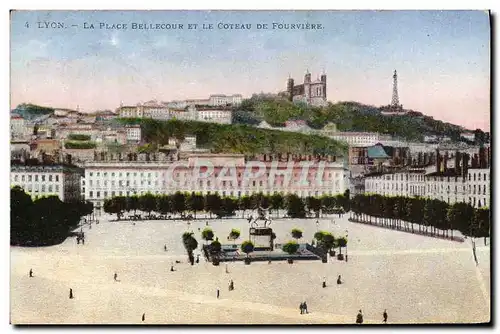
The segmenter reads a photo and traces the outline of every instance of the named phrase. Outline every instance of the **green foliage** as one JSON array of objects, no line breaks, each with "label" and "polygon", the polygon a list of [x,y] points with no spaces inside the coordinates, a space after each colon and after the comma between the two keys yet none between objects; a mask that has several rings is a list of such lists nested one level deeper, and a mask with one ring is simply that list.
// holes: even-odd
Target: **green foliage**
[{"label": "green foliage", "polygon": [[248,255],[248,254],[254,251],[254,244],[250,241],[244,241],[241,246],[241,251]]},{"label": "green foliage", "polygon": [[297,228],[293,228],[291,232],[293,238],[298,239],[302,238],[303,235],[303,231]]},{"label": "green foliage", "polygon": [[214,236],[214,233],[212,229],[208,227],[204,229],[201,234],[203,239],[207,241],[209,241],[213,240]]},{"label": "green foliage", "polygon": [[347,146],[343,143],[318,135],[307,135],[298,133],[273,130],[261,129],[246,125],[238,124],[224,125],[213,123],[175,120],[163,121],[148,119],[120,119],[121,124],[140,124],[145,141],[156,147],[168,144],[169,138],[183,139],[187,133],[197,136],[197,146],[209,149],[215,153],[240,153],[250,155],[268,153],[293,152],[297,154],[318,154],[342,156],[347,155]]},{"label": "green foliage", "polygon": [[239,238],[240,236],[240,230],[236,229],[232,229],[230,233],[229,234],[229,239],[234,241],[235,240]]},{"label": "green foliage", "polygon": [[58,197],[54,196],[45,197],[32,201],[31,197],[27,194],[19,187],[12,187],[10,195],[11,201],[10,244],[22,246],[44,246],[57,244],[62,242],[68,237],[69,233],[77,227],[79,222],[82,217],[91,213],[93,209],[92,203],[86,202],[62,202]]},{"label": "green foliage", "polygon": [[138,198],[138,202],[139,208],[142,211],[150,213],[156,209],[156,197],[150,193],[146,193]]},{"label": "green foliage", "polygon": [[210,252],[213,254],[220,253],[222,248],[222,246],[221,244],[217,239],[210,244]]},{"label": "green foliage", "polygon": [[292,218],[304,218],[306,215],[305,206],[303,200],[296,195],[294,194],[288,194],[286,197],[286,207],[288,216]]},{"label": "green foliage", "polygon": [[282,246],[282,250],[287,253],[291,255],[296,253],[297,252],[299,248],[299,244],[297,242],[293,241],[290,241],[288,242]]},{"label": "green foliage", "polygon": [[93,149],[96,147],[96,143],[87,141],[67,141],[69,142],[65,142],[64,145],[66,149]]},{"label": "green foliage", "polygon": [[80,134],[69,134],[68,139],[72,141],[90,141],[91,137],[90,135]]},{"label": "green foliage", "polygon": [[316,129],[321,129],[329,122],[336,124],[339,131],[364,131],[384,133],[410,140],[422,139],[424,135],[446,135],[455,140],[459,140],[460,132],[465,131],[462,127],[440,121],[416,112],[411,112],[407,115],[390,117],[382,115],[379,108],[355,102],[340,102],[320,108],[294,103],[279,97],[256,95],[244,101],[240,109],[245,111],[244,115],[233,118],[234,122],[248,124],[257,120],[264,120],[274,126],[283,126],[284,122],[295,119],[307,121],[309,126]]},{"label": "green foliage", "polygon": [[180,192],[176,192],[175,194],[171,196],[171,207],[173,211],[173,212],[182,213],[186,210],[186,196],[185,194]]}]

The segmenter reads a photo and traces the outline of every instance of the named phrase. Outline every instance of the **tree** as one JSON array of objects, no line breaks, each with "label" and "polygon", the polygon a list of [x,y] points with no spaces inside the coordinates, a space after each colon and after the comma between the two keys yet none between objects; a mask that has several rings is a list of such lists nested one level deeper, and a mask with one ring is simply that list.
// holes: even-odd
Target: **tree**
[{"label": "tree", "polygon": [[171,207],[171,201],[168,195],[161,195],[156,197],[156,211],[164,215],[170,214],[172,212]]},{"label": "tree", "polygon": [[149,217],[151,216],[151,212],[156,209],[156,200],[155,196],[150,193],[146,193],[138,198],[138,202],[140,210],[144,212],[147,212]]},{"label": "tree", "polygon": [[323,232],[323,234],[320,244],[323,249],[328,252],[329,251],[334,247],[335,243],[335,239],[333,235],[329,232]]},{"label": "tree", "polygon": [[201,236],[202,234],[202,239],[206,240],[207,242],[213,240],[214,236],[213,230],[211,228],[207,227],[202,231]]},{"label": "tree", "polygon": [[250,256],[248,255],[254,251],[254,244],[250,241],[244,241],[241,246],[241,250],[246,254],[247,254],[247,258]]},{"label": "tree", "polygon": [[228,238],[229,240],[233,240],[233,242],[240,237],[240,231],[237,229],[232,229],[230,233],[229,234]]},{"label": "tree", "polygon": [[319,231],[314,234],[314,239],[316,239],[319,244],[322,241],[323,237],[323,236],[325,232],[321,231]]},{"label": "tree", "polygon": [[279,210],[284,208],[284,199],[281,193],[276,193],[270,196],[270,205],[271,209],[276,211],[277,215],[279,215]]},{"label": "tree", "polygon": [[289,194],[286,198],[286,203],[287,213],[290,218],[304,218],[306,215],[306,213],[303,201],[296,195],[294,194]]},{"label": "tree", "polygon": [[321,201],[319,198],[313,197],[307,197],[306,200],[306,204],[309,211],[314,211],[317,217],[319,216],[319,212],[321,208]]},{"label": "tree", "polygon": [[205,198],[204,207],[205,211],[209,212],[210,213],[210,217],[212,217],[212,213],[219,212],[221,209],[222,202],[221,199],[218,194],[208,194]]},{"label": "tree", "polygon": [[486,238],[491,236],[490,235],[490,210],[487,208],[480,208],[475,210],[474,215],[474,225],[477,227],[475,235],[478,237],[483,237],[485,246],[486,246]]},{"label": "tree", "polygon": [[295,241],[289,241],[282,246],[282,250],[290,255],[291,255],[295,254],[298,250],[299,248],[299,244]]},{"label": "tree", "polygon": [[172,211],[177,213],[181,213],[182,215],[186,209],[186,201],[185,194],[184,194],[180,192],[177,192],[171,196],[172,206]]},{"label": "tree", "polygon": [[222,245],[221,244],[218,240],[218,238],[210,244],[210,250],[211,254],[218,254],[220,253],[222,249]]},{"label": "tree", "polygon": [[191,194],[188,198],[188,205],[189,209],[193,211],[195,219],[196,219],[196,212],[198,211],[202,211],[204,208],[204,197],[200,194],[195,193],[197,194]]},{"label": "tree", "polygon": [[223,197],[222,200],[221,207],[219,212],[216,212],[219,216],[224,217],[233,216],[235,213],[236,208],[237,210],[237,202],[234,198],[228,197]]},{"label": "tree", "polygon": [[240,198],[239,203],[239,209],[243,211],[243,216],[241,217],[244,217],[246,209],[247,210],[253,209],[252,208],[252,201],[251,197],[247,196],[244,196]]},{"label": "tree", "polygon": [[342,247],[346,247],[347,245],[347,238],[343,237],[340,237],[336,239],[337,245],[339,248],[339,254],[343,254],[341,253]]},{"label": "tree", "polygon": [[291,232],[293,238],[297,239],[297,240],[301,238],[302,238],[303,235],[303,231],[297,228],[293,228]]},{"label": "tree", "polygon": [[187,232],[183,233],[182,238],[183,244],[188,254],[189,261],[191,262],[191,265],[194,265],[194,260],[193,251],[198,247],[198,243],[194,236],[193,232]]},{"label": "tree", "polygon": [[117,220],[120,220],[122,215],[126,208],[126,201],[125,197],[121,196],[117,197],[114,197],[110,199],[106,199],[104,202],[103,208],[106,213],[111,214],[116,214],[117,216]]}]

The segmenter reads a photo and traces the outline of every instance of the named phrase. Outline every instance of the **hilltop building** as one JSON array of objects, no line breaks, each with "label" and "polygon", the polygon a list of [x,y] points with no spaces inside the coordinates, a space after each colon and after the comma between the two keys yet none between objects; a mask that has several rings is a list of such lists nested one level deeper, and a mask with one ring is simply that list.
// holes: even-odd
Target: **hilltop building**
[{"label": "hilltop building", "polygon": [[302,102],[308,105],[317,106],[325,106],[327,103],[327,95],[326,91],[327,85],[327,78],[326,74],[322,74],[320,78],[314,81],[311,80],[311,75],[308,70],[304,77],[304,83],[297,85],[295,85],[294,79],[290,77],[287,82],[287,89],[286,94],[290,101],[297,102]]}]

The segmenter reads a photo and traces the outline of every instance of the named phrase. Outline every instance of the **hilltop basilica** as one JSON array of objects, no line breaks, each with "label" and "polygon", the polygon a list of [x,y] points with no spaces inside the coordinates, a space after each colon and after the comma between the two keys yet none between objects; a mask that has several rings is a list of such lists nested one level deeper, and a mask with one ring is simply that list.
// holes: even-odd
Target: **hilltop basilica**
[{"label": "hilltop basilica", "polygon": [[285,92],[288,97],[290,101],[297,102],[302,102],[308,105],[317,106],[324,106],[327,104],[326,91],[327,78],[326,74],[322,74],[321,77],[314,81],[311,81],[311,75],[308,70],[305,75],[303,84],[298,85],[294,85],[294,78],[289,78],[287,82],[287,91]]}]

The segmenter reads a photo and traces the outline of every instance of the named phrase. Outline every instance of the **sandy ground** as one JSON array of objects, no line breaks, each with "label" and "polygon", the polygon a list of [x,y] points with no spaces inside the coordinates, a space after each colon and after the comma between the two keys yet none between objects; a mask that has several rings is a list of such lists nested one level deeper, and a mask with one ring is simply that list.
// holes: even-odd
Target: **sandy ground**
[{"label": "sandy ground", "polygon": [[[387,309],[390,323],[489,322],[490,278],[489,247],[485,247],[482,239],[477,241],[478,267],[474,262],[470,244],[437,239],[348,222],[347,215],[342,218],[320,219],[319,229],[332,231],[336,236],[348,234],[348,263],[332,260],[327,265],[317,261],[298,261],[291,265],[284,262],[242,264],[230,263],[226,274],[224,264],[217,267],[203,261],[194,266],[188,265],[180,235],[189,228],[185,222],[175,221],[113,222],[101,219],[101,224],[83,228],[86,233],[85,246],[77,245],[75,239],[70,238],[60,245],[43,248],[11,248],[11,322],[15,324],[49,323],[54,324],[140,324],[144,312],[146,324],[246,324],[353,323],[359,309],[363,310],[366,323],[382,323],[382,312]],[[291,240],[290,229],[297,227],[304,229],[303,242],[310,242],[317,229],[316,220],[283,220],[275,220],[272,225],[279,243]],[[248,222],[244,219],[208,221],[215,233],[224,244],[231,228],[239,228],[245,240],[248,236]],[[200,231],[206,226],[204,220],[192,222],[190,226],[201,245]],[[300,316],[299,303],[307,301],[310,314]],[[228,292],[227,285],[232,278],[236,290]],[[175,264],[176,272],[170,272],[170,264],[180,259],[181,264]],[[340,274],[345,283],[339,286],[334,283]],[[327,288],[321,288],[324,276],[327,280]],[[76,298],[68,299],[70,287]],[[27,277],[31,267],[35,277]],[[116,271],[119,282],[112,280]],[[215,298],[219,287],[220,299]],[[162,249],[166,243],[168,251]]]}]

